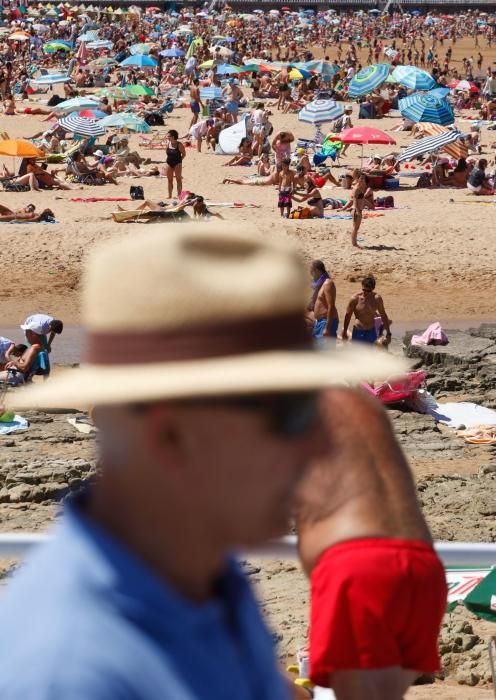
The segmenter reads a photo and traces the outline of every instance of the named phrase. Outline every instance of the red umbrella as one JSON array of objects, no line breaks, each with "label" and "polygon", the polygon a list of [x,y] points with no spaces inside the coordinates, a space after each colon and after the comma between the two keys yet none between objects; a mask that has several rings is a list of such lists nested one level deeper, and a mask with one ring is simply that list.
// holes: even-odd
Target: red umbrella
[{"label": "red umbrella", "polygon": [[448,85],[449,88],[465,91],[469,91],[475,93],[479,92],[479,89],[474,83],[467,80],[452,80]]},{"label": "red umbrella", "polygon": [[281,7],[281,10],[284,11],[290,11],[291,9],[291,8],[287,6],[285,6]]},{"label": "red umbrella", "polygon": [[85,42],[81,41],[80,44],[77,54],[77,57],[79,65],[85,65],[87,61],[88,51],[87,47]]},{"label": "red umbrella", "polygon": [[388,134],[378,129],[363,126],[343,130],[339,135],[339,139],[344,143],[362,145],[362,150],[361,157],[363,160],[363,145],[368,144],[396,144],[396,141]]}]

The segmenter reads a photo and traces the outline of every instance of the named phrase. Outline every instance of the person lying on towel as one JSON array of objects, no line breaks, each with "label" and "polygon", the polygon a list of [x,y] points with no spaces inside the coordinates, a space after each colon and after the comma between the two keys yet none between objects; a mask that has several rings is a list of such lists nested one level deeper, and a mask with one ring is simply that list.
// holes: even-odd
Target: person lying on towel
[{"label": "person lying on towel", "polygon": [[409,687],[420,674],[438,671],[440,667],[437,640],[447,601],[447,590],[444,569],[433,547],[431,536],[420,510],[410,469],[393,433],[389,420],[379,401],[359,390],[337,388],[328,391],[323,398],[323,428],[329,437],[329,458],[315,463],[302,485],[297,515],[300,558],[311,583],[310,677],[315,685],[332,688],[338,700],[401,700]]}]

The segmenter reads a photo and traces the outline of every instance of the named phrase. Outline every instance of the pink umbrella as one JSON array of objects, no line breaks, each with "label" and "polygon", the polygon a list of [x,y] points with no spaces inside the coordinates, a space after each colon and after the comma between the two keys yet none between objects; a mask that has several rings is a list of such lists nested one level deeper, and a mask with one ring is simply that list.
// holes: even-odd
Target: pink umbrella
[{"label": "pink umbrella", "polygon": [[77,54],[77,57],[79,65],[85,65],[87,61],[88,51],[86,46],[86,42],[81,41],[80,44]]},{"label": "pink umbrella", "polygon": [[361,158],[363,159],[363,145],[368,144],[396,144],[396,140],[388,134],[378,129],[365,126],[361,126],[344,130],[339,134],[339,138],[343,143],[354,144],[358,144],[362,146]]}]

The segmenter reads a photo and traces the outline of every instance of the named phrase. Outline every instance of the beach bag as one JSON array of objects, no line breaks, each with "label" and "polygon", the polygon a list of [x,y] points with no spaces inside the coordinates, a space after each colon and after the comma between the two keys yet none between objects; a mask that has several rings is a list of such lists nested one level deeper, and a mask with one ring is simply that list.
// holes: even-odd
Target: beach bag
[{"label": "beach bag", "polygon": [[291,211],[288,217],[290,219],[305,219],[309,218],[310,212],[309,208],[307,207],[299,207],[298,209],[294,210]]},{"label": "beach bag", "polygon": [[130,189],[130,196],[132,200],[144,200],[144,190],[142,186],[131,186]]},{"label": "beach bag", "polygon": [[416,188],[429,188],[431,185],[431,174],[429,173],[422,173],[420,176],[418,182],[417,180]]},{"label": "beach bag", "polygon": [[375,201],[375,207],[378,208],[394,208],[394,200],[393,196],[389,195],[390,196],[385,196],[376,198]]}]

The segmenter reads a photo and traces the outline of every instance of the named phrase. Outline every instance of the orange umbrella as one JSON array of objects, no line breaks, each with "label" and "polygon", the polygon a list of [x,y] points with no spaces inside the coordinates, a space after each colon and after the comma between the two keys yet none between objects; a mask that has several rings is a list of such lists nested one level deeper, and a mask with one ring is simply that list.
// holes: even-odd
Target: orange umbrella
[{"label": "orange umbrella", "polygon": [[[454,158],[456,159],[465,158],[468,156],[468,148],[461,138],[459,140],[444,146],[442,150],[443,150]],[[444,133],[450,130],[448,128],[434,123],[426,122],[422,124],[422,128],[425,134],[431,136]]]},{"label": "orange umbrella", "polygon": [[20,139],[6,139],[4,140],[0,140],[0,155],[4,155],[16,157],[39,158],[44,157],[44,153],[30,142]]}]

